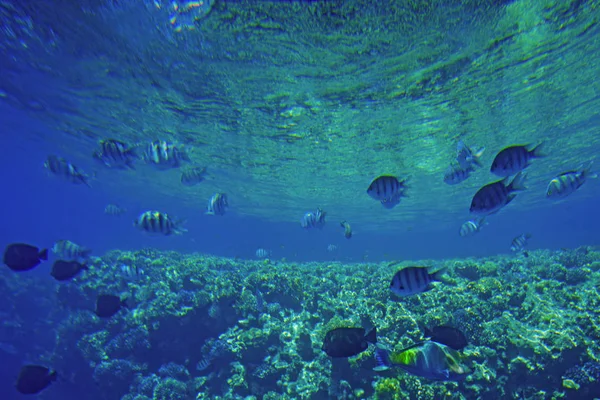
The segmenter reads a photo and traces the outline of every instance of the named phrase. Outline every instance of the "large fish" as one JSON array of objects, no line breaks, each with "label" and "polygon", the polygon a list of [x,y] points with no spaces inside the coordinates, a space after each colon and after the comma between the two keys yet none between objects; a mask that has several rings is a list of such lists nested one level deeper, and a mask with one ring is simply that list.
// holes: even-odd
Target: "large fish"
[{"label": "large fish", "polygon": [[573,193],[578,189],[586,182],[587,178],[597,178],[597,174],[591,172],[591,167],[592,163],[590,162],[587,166],[578,168],[578,170],[565,172],[555,177],[549,183],[546,192],[546,196],[549,198],[563,198]]},{"label": "large fish", "polygon": [[160,234],[167,236],[174,234],[178,235],[187,232],[187,229],[181,227],[184,221],[170,217],[168,214],[157,211],[146,211],[138,216],[138,218],[134,221],[134,225],[139,229],[149,233]]},{"label": "large fish", "polygon": [[42,261],[46,261],[48,258],[48,249],[43,249],[41,250],[37,247],[32,245],[20,243],[9,244],[5,250],[3,258],[4,264],[14,271],[27,271],[32,269],[39,265]]},{"label": "large fish", "polygon": [[373,328],[369,333],[365,334],[365,329],[361,328],[337,328],[327,332],[323,342],[322,349],[325,353],[331,357],[338,358],[351,357],[359,354],[368,348],[368,343],[376,343],[377,339],[376,334],[376,328]]},{"label": "large fish", "polygon": [[430,290],[434,287],[431,284],[436,281],[440,281],[442,276],[445,272],[445,268],[442,268],[432,273],[430,273],[428,268],[423,266],[417,266],[413,267],[406,267],[398,271],[391,280],[390,286],[390,290],[399,296],[404,297],[422,293]]},{"label": "large fish", "polygon": [[383,175],[374,179],[370,184],[367,190],[367,194],[372,198],[381,202],[395,202],[394,205],[398,203],[401,197],[406,197],[405,192],[407,179],[399,180],[397,177],[389,175]]},{"label": "large fish", "polygon": [[107,139],[100,141],[98,149],[93,154],[93,158],[108,168],[123,169],[135,169],[134,164],[133,164],[137,156],[134,148],[123,142],[113,139]]},{"label": "large fish", "polygon": [[517,145],[506,147],[498,153],[493,161],[490,171],[496,175],[503,177],[507,177],[518,173],[527,167],[534,158],[546,157],[545,156],[542,151],[542,143],[534,147],[530,145]]},{"label": "large fish", "polygon": [[508,184],[508,178],[488,184],[479,189],[472,199],[470,209],[471,213],[481,215],[489,215],[497,212],[513,200],[517,195],[513,192],[527,189],[524,184],[526,176],[524,173],[519,172],[512,181]]}]

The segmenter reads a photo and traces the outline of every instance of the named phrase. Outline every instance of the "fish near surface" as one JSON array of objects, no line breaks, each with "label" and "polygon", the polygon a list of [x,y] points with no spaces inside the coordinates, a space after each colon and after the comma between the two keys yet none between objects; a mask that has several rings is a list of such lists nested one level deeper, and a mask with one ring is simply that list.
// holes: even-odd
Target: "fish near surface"
[{"label": "fish near surface", "polygon": [[526,174],[519,172],[509,184],[508,178],[485,185],[477,191],[472,200],[470,208],[470,213],[481,215],[489,215],[497,212],[512,201],[516,196],[515,191],[519,191],[527,189],[524,183],[526,178]]},{"label": "fish near surface", "polygon": [[399,202],[399,197],[406,197],[405,192],[407,179],[399,180],[396,176],[386,175],[381,175],[373,180],[370,184],[367,190],[367,194],[372,198],[381,202],[388,202],[395,201]]},{"label": "fish near surface", "polygon": [[547,198],[564,198],[575,192],[578,189],[586,182],[588,178],[598,178],[597,174],[591,172],[591,167],[592,163],[591,162],[585,167],[581,166],[578,170],[565,172],[557,176],[550,181],[547,188],[546,193]]},{"label": "fish near surface", "polygon": [[494,174],[501,177],[507,177],[518,173],[522,171],[530,164],[531,160],[537,158],[546,157],[542,150],[542,143],[532,148],[531,145],[516,145],[507,147],[501,150],[496,156],[489,171]]},{"label": "fish near surface", "polygon": [[351,357],[360,354],[368,348],[368,343],[376,343],[376,328],[373,328],[369,333],[365,334],[365,328],[337,328],[327,332],[323,342],[322,349],[325,353],[331,357],[338,358],[342,358]]}]

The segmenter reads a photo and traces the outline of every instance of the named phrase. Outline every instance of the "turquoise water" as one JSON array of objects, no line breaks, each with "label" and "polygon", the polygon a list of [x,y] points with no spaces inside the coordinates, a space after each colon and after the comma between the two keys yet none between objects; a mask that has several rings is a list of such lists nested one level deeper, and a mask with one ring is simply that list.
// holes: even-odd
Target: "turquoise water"
[{"label": "turquoise water", "polygon": [[[600,179],[591,179],[564,200],[546,199],[546,187],[554,176],[592,162],[592,171],[600,170],[598,120],[598,3],[578,1],[449,2],[351,1],[236,1],[176,2],[135,0],[37,1],[0,1],[0,168],[3,180],[1,243],[27,242],[44,248],[63,238],[93,249],[93,270],[59,286],[47,273],[56,256],[26,275],[4,270],[1,340],[11,363],[2,371],[2,383],[11,386],[20,364],[32,361],[54,366],[63,378],[39,398],[72,398],[92,382],[107,390],[88,399],[116,399],[144,392],[135,383],[146,376],[176,377],[176,372],[159,374],[161,366],[173,362],[189,371],[176,379],[187,387],[183,398],[266,396],[297,398],[372,398],[382,377],[354,360],[335,369],[319,349],[325,329],[337,323],[360,324],[367,316],[379,327],[385,342],[408,345],[419,339],[418,325],[455,322],[460,310],[477,310],[481,331],[470,356],[496,352],[488,364],[494,379],[477,375],[465,386],[436,386],[411,376],[396,397],[416,396],[415,384],[427,387],[427,399],[449,391],[457,398],[550,398],[563,390],[572,398],[592,398],[593,388],[572,392],[547,382],[561,381],[568,368],[552,369],[557,353],[570,367],[596,361],[597,333],[584,319],[595,315],[599,213]],[[507,145],[544,143],[545,158],[534,159],[526,170],[528,187],[472,237],[460,237],[459,229],[469,218],[470,201],[479,188],[499,178],[489,171],[494,156]],[[507,298],[523,295],[532,305],[538,297],[561,318],[560,328],[578,351],[556,344],[556,353],[533,350],[517,340],[499,343],[487,330],[508,312],[505,335],[517,324],[530,324],[530,332],[559,330],[545,325],[539,305],[530,320],[517,304],[497,303],[488,310],[486,290]],[[101,140],[116,139],[136,147],[161,139],[185,148],[190,158],[179,167],[159,170],[140,159],[133,169],[109,169],[91,157]],[[111,353],[108,358],[128,361],[135,370],[113,386],[117,371],[98,377],[94,368],[106,361],[81,350],[84,335],[106,335],[100,345],[141,327],[149,328],[151,347],[141,354]],[[387,289],[397,263],[447,266],[454,285],[397,302]],[[265,343],[248,337],[248,354],[228,348],[210,369],[194,369],[214,343],[254,329],[269,331],[269,354],[254,351]],[[474,148],[485,147],[481,164],[462,184],[450,186],[442,180],[460,139]],[[391,210],[383,207],[365,193],[372,179],[385,173],[408,179],[407,197]],[[157,210],[185,220],[183,235],[150,235],[133,227],[133,221],[146,210]],[[135,306],[105,324],[89,318],[95,295],[108,291],[135,298]],[[49,173],[42,165],[50,154],[61,156],[91,176],[90,186],[75,185]],[[191,331],[216,324],[207,334],[191,340],[199,351],[160,347],[162,342],[177,339],[178,316],[192,325]],[[521,388],[499,364],[514,364],[517,354],[538,365],[528,371],[541,379]],[[217,192],[227,193],[231,205],[224,216],[205,215],[208,200]],[[207,179],[191,188],[180,183],[181,172],[191,165],[207,167]],[[301,218],[319,207],[328,212],[323,229],[301,229]],[[298,361],[287,373],[262,370],[278,355]],[[288,283],[304,273],[322,278],[328,294],[318,294],[319,282],[299,287]],[[130,281],[120,268],[123,264],[143,268],[147,279]],[[530,232],[525,254],[510,252],[512,238]],[[197,279],[223,281],[221,290],[187,283]],[[256,312],[260,292],[277,309]],[[118,217],[104,214],[107,204],[117,204],[127,210]],[[456,266],[468,259],[478,265],[473,277]],[[290,324],[298,324],[296,339],[280,339]],[[558,300],[572,289],[582,297],[569,304]],[[342,219],[352,224],[353,238],[345,239]],[[332,375],[331,381],[298,378],[312,374]],[[404,313],[415,325],[395,327]],[[267,250],[269,262],[257,258],[257,249]],[[535,288],[521,289],[526,279],[537,282]],[[166,400],[151,387],[145,395]],[[347,305],[354,292],[362,305]],[[276,380],[298,382],[292,390]],[[41,333],[36,321],[49,315]],[[14,339],[25,334],[35,346]],[[345,389],[323,391],[325,384]],[[242,375],[239,386],[227,381]],[[499,268],[490,273],[488,261]],[[367,279],[366,270],[380,278]],[[253,379],[263,371],[269,378]]]}]

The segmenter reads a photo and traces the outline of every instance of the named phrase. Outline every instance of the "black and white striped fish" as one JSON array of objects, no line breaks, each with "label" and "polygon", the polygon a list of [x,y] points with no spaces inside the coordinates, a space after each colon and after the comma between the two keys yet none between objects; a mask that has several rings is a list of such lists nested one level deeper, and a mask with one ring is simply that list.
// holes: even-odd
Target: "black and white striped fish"
[{"label": "black and white striped fish", "polygon": [[49,155],[43,166],[53,174],[62,178],[63,179],[75,184],[84,184],[90,187],[89,180],[89,176],[65,159],[54,155]]},{"label": "black and white striped fish", "polygon": [[518,252],[524,250],[525,246],[528,244],[528,240],[532,237],[532,235],[528,233],[527,233],[519,235],[512,240],[510,249],[514,252]]},{"label": "black and white striped fish", "polygon": [[455,185],[460,183],[464,181],[469,178],[470,174],[476,169],[471,165],[465,168],[464,168],[458,164],[452,164],[446,169],[444,176],[444,182],[450,185]]},{"label": "black and white striped fish", "polygon": [[188,186],[192,186],[200,183],[205,180],[206,172],[206,167],[201,167],[195,166],[197,167],[190,167],[183,170],[181,176],[180,180],[183,185]]},{"label": "black and white striped fish", "polygon": [[340,225],[344,228],[344,236],[348,239],[350,239],[352,236],[352,230],[351,226],[348,222],[344,220],[345,221],[341,221]]},{"label": "black and white striped fish", "polygon": [[215,193],[209,200],[206,213],[208,215],[218,215],[223,216],[226,212],[229,205],[227,195],[224,193]]},{"label": "black and white striped fish", "polygon": [[316,208],[318,209],[314,212],[309,212],[305,213],[301,220],[301,224],[302,228],[307,229],[317,228],[322,229],[326,223],[325,218],[327,213],[320,208]]},{"label": "black and white striped fish", "polygon": [[462,224],[459,230],[459,235],[462,237],[471,236],[480,231],[482,226],[486,225],[485,217],[481,217],[476,219],[467,221]]},{"label": "black and white striped fish", "polygon": [[165,170],[180,167],[184,161],[191,161],[186,151],[182,145],[161,140],[155,140],[147,145],[142,158],[150,165],[160,170]]},{"label": "black and white striped fish", "polygon": [[149,233],[160,234],[167,236],[173,234],[179,235],[188,231],[180,226],[185,222],[183,220],[175,219],[169,216],[168,214],[157,211],[147,211],[139,215],[139,216],[133,223],[139,229]]},{"label": "black and white striped fish", "polygon": [[260,248],[256,250],[255,254],[257,258],[261,259],[265,259],[270,257],[272,252],[262,248]]},{"label": "black and white striped fish", "polygon": [[517,145],[506,147],[498,153],[493,161],[490,171],[494,174],[503,177],[507,177],[516,174],[526,168],[534,158],[546,157],[542,150],[543,143],[531,148],[531,145]]},{"label": "black and white striped fish", "polygon": [[508,178],[488,184],[479,189],[472,199],[470,209],[471,213],[481,215],[488,215],[497,212],[513,200],[517,195],[513,192],[527,189],[524,184],[526,175],[520,171],[509,184],[508,182]]},{"label": "black and white striped fish", "polygon": [[134,148],[123,142],[113,139],[100,140],[99,147],[93,154],[93,158],[109,168],[122,169],[135,169],[134,162],[137,157]]},{"label": "black and white striped fish", "polygon": [[397,177],[389,175],[383,175],[374,179],[369,186],[367,190],[367,194],[374,199],[383,203],[388,202],[399,201],[401,197],[406,197],[405,193],[407,180],[399,180]]},{"label": "black and white striped fish", "polygon": [[391,291],[397,295],[403,297],[409,296],[425,292],[430,290],[434,287],[430,284],[436,281],[440,281],[441,277],[445,272],[445,268],[440,269],[432,273],[430,273],[428,268],[423,266],[415,266],[413,267],[406,267],[398,271],[391,280],[390,287]]},{"label": "black and white striped fish", "polygon": [[134,264],[135,265],[128,265],[124,264],[120,266],[121,275],[127,279],[128,280],[132,281],[136,281],[142,279],[145,275],[145,274],[144,270],[140,267]]},{"label": "black and white striped fish", "polygon": [[563,198],[573,193],[578,189],[586,182],[587,178],[597,178],[597,174],[591,172],[592,163],[590,162],[587,166],[578,168],[578,170],[565,172],[555,177],[549,182],[546,193],[547,198]]},{"label": "black and white striped fish", "polygon": [[58,240],[54,245],[52,249],[53,253],[57,255],[60,259],[68,261],[74,261],[88,259],[92,251],[91,249],[81,246],[69,240]]},{"label": "black and white striped fish", "polygon": [[127,210],[123,208],[116,204],[109,204],[104,208],[104,213],[108,215],[117,216],[124,214]]}]

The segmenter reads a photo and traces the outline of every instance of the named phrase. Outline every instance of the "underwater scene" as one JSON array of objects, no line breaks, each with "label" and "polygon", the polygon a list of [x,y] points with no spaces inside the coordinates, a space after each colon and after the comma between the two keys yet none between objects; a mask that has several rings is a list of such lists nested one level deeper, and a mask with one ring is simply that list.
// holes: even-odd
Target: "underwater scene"
[{"label": "underwater scene", "polygon": [[3,179],[0,200],[0,399],[80,400],[471,399],[600,399],[600,0],[460,0],[351,0],[0,0],[0,175]]}]

